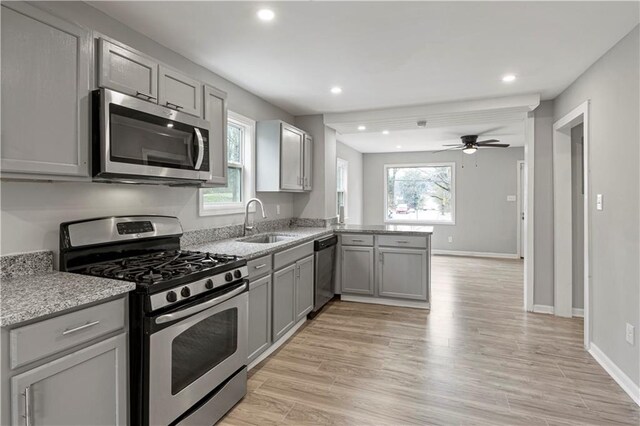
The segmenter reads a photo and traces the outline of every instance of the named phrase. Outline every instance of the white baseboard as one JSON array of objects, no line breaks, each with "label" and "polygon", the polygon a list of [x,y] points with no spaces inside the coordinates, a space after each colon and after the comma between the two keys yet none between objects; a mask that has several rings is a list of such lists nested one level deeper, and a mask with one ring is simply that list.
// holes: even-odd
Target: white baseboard
[{"label": "white baseboard", "polygon": [[405,307],[423,309],[430,309],[430,303],[426,302],[409,300],[404,300],[388,299],[364,296],[350,295],[342,294],[340,297],[342,301],[375,304],[401,307]]},{"label": "white baseboard", "polygon": [[582,308],[572,308],[572,316],[575,317],[584,317],[584,309]]},{"label": "white baseboard", "polygon": [[533,308],[533,312],[535,313],[550,314],[554,315],[554,308],[553,306],[545,305],[534,305]]},{"label": "white baseboard", "polygon": [[306,316],[297,323],[284,335],[276,342],[273,344],[264,352],[248,365],[247,369],[248,371],[255,367],[258,364],[268,357],[277,350],[292,337],[299,328],[308,320]]},{"label": "white baseboard", "polygon": [[636,404],[640,406],[640,386],[636,385],[631,378],[630,378],[609,358],[591,341],[589,352],[592,356],[605,370],[635,402]]},{"label": "white baseboard", "polygon": [[434,255],[462,256],[471,257],[501,258],[510,259],[519,259],[520,257],[518,254],[504,253],[478,252],[466,251],[446,250],[432,249],[431,252]]}]

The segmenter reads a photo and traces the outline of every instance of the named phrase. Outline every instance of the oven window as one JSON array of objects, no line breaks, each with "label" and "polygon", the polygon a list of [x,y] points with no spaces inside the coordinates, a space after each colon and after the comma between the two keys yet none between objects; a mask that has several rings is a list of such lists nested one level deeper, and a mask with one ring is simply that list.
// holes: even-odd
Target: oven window
[{"label": "oven window", "polygon": [[[197,153],[196,142],[194,142],[194,128],[188,125],[110,103],[110,155],[112,161],[127,163],[179,169],[193,169]],[[206,130],[202,129],[203,136],[208,136]]]},{"label": "oven window", "polygon": [[213,315],[195,324],[174,339],[172,345],[172,394],[175,395],[236,352],[237,348],[238,314],[238,308],[232,308]]}]

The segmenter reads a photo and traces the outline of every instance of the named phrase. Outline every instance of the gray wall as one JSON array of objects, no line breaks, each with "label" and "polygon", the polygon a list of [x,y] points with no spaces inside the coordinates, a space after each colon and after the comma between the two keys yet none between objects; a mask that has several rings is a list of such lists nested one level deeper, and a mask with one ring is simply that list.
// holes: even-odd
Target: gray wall
[{"label": "gray wall", "polygon": [[580,124],[571,129],[571,141],[572,211],[572,308],[583,308],[584,304],[584,205],[583,182],[583,124]]},{"label": "gray wall", "polygon": [[[1,199],[1,254],[6,254],[45,249],[57,250],[58,246],[58,227],[60,222],[88,217],[121,214],[165,214],[178,216],[186,230],[204,228],[242,222],[242,215],[198,217],[197,190],[192,188],[179,188],[81,183],[13,182],[3,181]],[[256,120],[277,119],[293,122],[294,117],[269,103],[142,35],[84,3],[76,2],[45,2],[36,4],[70,21],[118,40],[192,76],[227,92],[229,109]],[[269,218],[282,218],[291,217],[293,213],[293,196],[289,194],[274,194],[258,193],[259,197],[264,201]],[[276,205],[281,205],[281,214],[276,216]]]},{"label": "gray wall", "polygon": [[[395,164],[452,162],[456,163],[455,225],[435,225],[432,239],[433,249],[490,253],[517,254],[517,229],[518,223],[517,202],[507,201],[507,195],[517,195],[517,160],[524,160],[524,148],[514,148],[498,149],[480,149],[475,155],[464,154],[460,151],[452,151],[435,154],[431,152],[408,152],[402,153],[364,154],[364,170],[363,179],[364,197],[363,220],[364,224],[382,224],[384,213],[384,164]],[[453,236],[453,243],[448,242],[448,236]]]},{"label": "gray wall", "polygon": [[534,285],[534,304],[552,306],[554,302],[553,280],[554,266],[554,257],[553,246],[554,242],[553,225],[553,162],[552,146],[553,106],[553,101],[544,101],[534,112],[535,119],[534,140]]},{"label": "gray wall", "polygon": [[[640,63],[640,31],[638,26],[593,65],[554,101],[554,120],[559,119],[586,100],[590,100],[589,154],[590,168],[589,211],[591,226],[591,296],[592,342],[608,356],[616,365],[638,385],[640,385],[640,345],[638,333],[640,326],[640,231],[639,184],[640,132],[639,128],[640,106],[639,85]],[[635,346],[629,345],[625,340],[625,325],[627,321],[636,327]],[[598,212],[595,208],[595,194],[604,194],[604,210]]]},{"label": "gray wall", "polygon": [[346,223],[351,224],[363,224],[363,154],[360,152],[342,143],[338,142],[337,147],[337,157],[342,159],[348,161],[347,199],[347,214]]}]

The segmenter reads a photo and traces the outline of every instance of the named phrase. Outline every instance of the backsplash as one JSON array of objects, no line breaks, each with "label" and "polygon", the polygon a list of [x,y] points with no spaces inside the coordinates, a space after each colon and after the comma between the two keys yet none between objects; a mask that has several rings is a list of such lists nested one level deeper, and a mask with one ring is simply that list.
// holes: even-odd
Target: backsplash
[{"label": "backsplash", "polygon": [[50,251],[39,251],[12,255],[0,256],[0,279],[7,279],[25,275],[30,275],[49,272],[53,269],[53,253]]},{"label": "backsplash", "polygon": [[[243,224],[238,224],[212,228],[186,231],[181,238],[181,246],[188,246],[198,244],[203,244],[209,242],[226,239],[239,237],[243,235]],[[252,233],[269,232],[292,226],[293,219],[287,218],[285,219],[267,220],[256,224]]]}]

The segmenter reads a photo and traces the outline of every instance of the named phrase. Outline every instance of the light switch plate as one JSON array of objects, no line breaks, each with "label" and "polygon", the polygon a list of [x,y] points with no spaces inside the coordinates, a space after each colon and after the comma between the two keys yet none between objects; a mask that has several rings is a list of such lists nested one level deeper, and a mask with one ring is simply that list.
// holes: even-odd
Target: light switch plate
[{"label": "light switch plate", "polygon": [[448,237],[448,242],[451,243],[453,242],[453,237],[451,236]]},{"label": "light switch plate", "polygon": [[629,344],[634,345],[634,331],[635,327],[632,325],[628,323],[626,323],[626,340]]},{"label": "light switch plate", "polygon": [[280,215],[280,206],[278,203],[276,206],[276,214],[279,215]]},{"label": "light switch plate", "polygon": [[508,195],[507,197],[507,201],[511,202],[515,202],[516,200],[516,196],[514,195]]},{"label": "light switch plate", "polygon": [[597,194],[596,197],[596,209],[601,211],[602,209],[603,211],[603,195],[601,194]]}]

